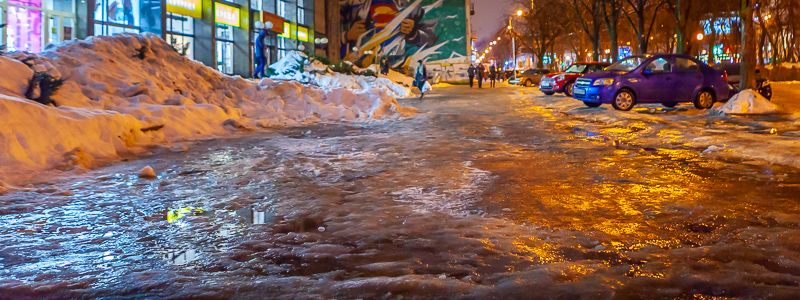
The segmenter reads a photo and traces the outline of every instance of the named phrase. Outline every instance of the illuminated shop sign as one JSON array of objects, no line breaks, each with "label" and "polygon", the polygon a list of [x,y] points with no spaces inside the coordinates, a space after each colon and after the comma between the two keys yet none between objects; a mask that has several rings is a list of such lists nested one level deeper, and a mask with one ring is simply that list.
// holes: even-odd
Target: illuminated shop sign
[{"label": "illuminated shop sign", "polygon": [[298,25],[294,23],[286,22],[284,24],[283,33],[279,35],[280,37],[293,39],[298,40],[304,42],[309,42],[311,39],[309,33],[309,29],[306,27]]},{"label": "illuminated shop sign", "polygon": [[265,25],[268,22],[272,23],[272,27],[267,29],[276,32],[281,33],[285,30],[284,23],[285,25],[285,20],[281,17],[277,15],[267,12],[262,12],[262,21]]},{"label": "illuminated shop sign", "polygon": [[188,16],[195,18],[202,18],[202,5],[201,0],[167,0],[167,11],[173,13]]},{"label": "illuminated shop sign", "polygon": [[231,25],[229,26],[239,27],[240,25],[239,21],[240,21],[239,13],[240,11],[238,7],[227,5],[221,3],[215,2],[215,22],[220,24]]}]

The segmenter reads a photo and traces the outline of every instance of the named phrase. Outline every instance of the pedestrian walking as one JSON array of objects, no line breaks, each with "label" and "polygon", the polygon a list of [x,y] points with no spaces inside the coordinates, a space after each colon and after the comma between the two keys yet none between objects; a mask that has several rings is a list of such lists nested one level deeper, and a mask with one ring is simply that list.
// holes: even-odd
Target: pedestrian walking
[{"label": "pedestrian walking", "polygon": [[254,78],[259,78],[266,77],[265,70],[266,63],[265,46],[265,39],[268,33],[267,29],[259,22],[257,22],[255,27],[259,28],[259,32],[256,38],[254,45],[254,56],[256,64],[255,71],[253,75]]},{"label": "pedestrian walking", "polygon": [[496,84],[495,81],[496,81],[497,73],[497,69],[495,65],[493,64],[491,64],[489,68],[489,73],[490,87],[494,88]]},{"label": "pedestrian walking", "polygon": [[473,83],[476,71],[476,69],[474,65],[472,64],[471,63],[467,70],[469,82],[470,89],[471,88],[473,87]]},{"label": "pedestrian walking", "polygon": [[478,64],[477,71],[477,78],[478,88],[481,89],[483,81],[486,75],[486,71],[484,66],[482,65],[484,64]]},{"label": "pedestrian walking", "polygon": [[415,86],[419,88],[420,92],[420,99],[424,98],[424,95],[428,88],[426,87],[427,77],[427,71],[425,66],[422,60],[418,60],[418,65],[415,72],[414,82]]}]

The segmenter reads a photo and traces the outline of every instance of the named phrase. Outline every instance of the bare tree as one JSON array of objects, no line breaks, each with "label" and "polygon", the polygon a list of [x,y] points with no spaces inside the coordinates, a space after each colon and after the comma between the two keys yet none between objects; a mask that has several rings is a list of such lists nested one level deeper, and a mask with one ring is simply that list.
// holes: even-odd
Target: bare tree
[{"label": "bare tree", "polygon": [[602,2],[601,8],[606,26],[608,30],[609,34],[611,61],[617,61],[619,56],[618,37],[619,29],[618,31],[619,20],[623,10],[623,0],[603,0]]},{"label": "bare tree", "polygon": [[537,66],[540,68],[544,67],[544,58],[548,52],[552,53],[555,48],[555,44],[559,36],[563,34],[569,20],[566,18],[557,18],[551,17],[560,13],[559,0],[534,0],[534,10],[525,15],[525,19],[523,29],[521,33],[523,44],[532,50],[533,54],[537,57]]},{"label": "bare tree", "polygon": [[693,13],[694,13],[693,6],[696,2],[695,0],[667,0],[667,4],[669,5],[673,18],[675,22],[676,46],[675,52],[680,53],[687,53],[691,51],[690,46],[689,39],[687,39],[692,21],[695,21]]},{"label": "bare tree", "polygon": [[755,63],[756,57],[755,48],[755,38],[754,40],[755,31],[753,19],[754,14],[753,11],[754,5],[753,0],[740,0],[739,16],[741,21],[741,45],[740,49],[741,63],[741,69],[740,88],[742,89],[755,88]]},{"label": "bare tree", "polygon": [[592,45],[593,51],[593,60],[598,61],[600,53],[600,45],[601,17],[601,9],[604,0],[572,0],[572,7],[575,13],[573,20],[578,20],[580,27],[587,36]]},{"label": "bare tree", "polygon": [[627,20],[636,35],[638,50],[638,54],[644,54],[648,52],[649,48],[649,40],[652,35],[653,29],[657,19],[659,11],[665,3],[663,0],[625,0],[628,5],[631,9],[631,13],[625,14]]}]

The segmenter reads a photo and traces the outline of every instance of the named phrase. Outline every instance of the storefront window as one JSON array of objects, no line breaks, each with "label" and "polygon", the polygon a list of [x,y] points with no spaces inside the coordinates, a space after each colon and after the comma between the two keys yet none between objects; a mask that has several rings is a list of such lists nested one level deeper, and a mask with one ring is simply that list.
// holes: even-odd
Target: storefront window
[{"label": "storefront window", "polygon": [[112,35],[124,32],[149,32],[159,34],[161,33],[161,26],[162,0],[96,0],[94,11],[94,18],[95,22],[94,31],[94,35]]},{"label": "storefront window", "polygon": [[221,72],[227,74],[233,74],[233,27],[228,25],[220,24],[216,24],[216,53],[217,69]]},{"label": "storefront window", "polygon": [[48,17],[47,28],[48,34],[48,44],[52,43],[56,43],[67,40],[70,40],[74,38],[73,33],[74,24],[74,20],[72,17],[59,15],[52,15]]},{"label": "storefront window", "polygon": [[169,13],[167,19],[167,41],[180,53],[193,60],[194,36],[194,18],[177,14]]},{"label": "storefront window", "polygon": [[[0,28],[0,49],[6,45],[6,32],[5,27],[1,27],[3,28]],[[5,17],[5,8],[4,6],[0,6],[0,24],[6,24]],[[2,5],[4,1],[0,0],[0,5]]]},{"label": "storefront window", "polygon": [[41,52],[43,44],[42,33],[43,27],[42,0],[7,0],[8,5],[6,37],[7,49],[10,51],[22,51]]},{"label": "storefront window", "polygon": [[95,13],[95,20],[101,22],[109,24],[131,27],[137,27],[139,18],[138,0],[100,0],[96,2]]}]

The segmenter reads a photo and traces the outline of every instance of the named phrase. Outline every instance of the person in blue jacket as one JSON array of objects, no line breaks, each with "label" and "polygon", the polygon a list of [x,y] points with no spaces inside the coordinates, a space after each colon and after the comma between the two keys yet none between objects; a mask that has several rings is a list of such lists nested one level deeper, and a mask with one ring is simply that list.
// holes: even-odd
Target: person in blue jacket
[{"label": "person in blue jacket", "polygon": [[265,49],[265,41],[268,31],[263,26],[256,26],[260,29],[255,41],[254,52],[254,56],[256,64],[256,68],[253,77],[256,78],[261,78],[266,76],[265,71],[266,60]]}]

